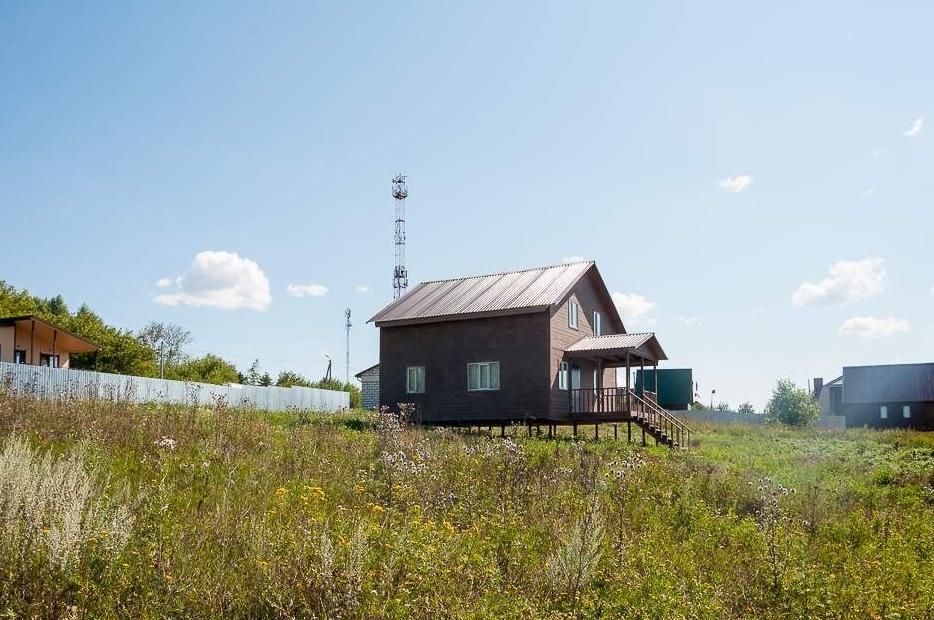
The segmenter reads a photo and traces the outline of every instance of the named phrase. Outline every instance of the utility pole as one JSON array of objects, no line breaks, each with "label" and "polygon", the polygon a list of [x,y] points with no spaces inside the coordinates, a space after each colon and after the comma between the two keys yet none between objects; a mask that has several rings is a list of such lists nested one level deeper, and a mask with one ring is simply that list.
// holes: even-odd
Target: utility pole
[{"label": "utility pole", "polygon": [[346,376],[345,381],[349,384],[350,366],[350,330],[352,326],[351,319],[351,309],[346,307],[345,314],[346,346]]}]

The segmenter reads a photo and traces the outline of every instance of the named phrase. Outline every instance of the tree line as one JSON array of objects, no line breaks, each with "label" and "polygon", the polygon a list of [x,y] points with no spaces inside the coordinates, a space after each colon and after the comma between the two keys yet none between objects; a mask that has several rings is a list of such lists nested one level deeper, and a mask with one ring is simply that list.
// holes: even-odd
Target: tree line
[{"label": "tree line", "polygon": [[72,313],[61,294],[47,299],[31,295],[27,289],[17,289],[0,279],[0,316],[36,315],[66,330],[100,345],[100,352],[73,354],[70,358],[70,366],[75,369],[84,369],[119,374],[217,384],[236,383],[253,385],[289,387],[293,386],[314,387],[351,392],[351,407],[360,407],[362,400],[359,388],[351,383],[329,378],[312,381],[295,372],[283,371],[274,379],[260,368],[259,360],[254,361],[246,372],[240,372],[234,364],[213,353],[194,358],[185,353],[185,348],[192,340],[191,332],[173,323],[150,322],[137,332],[110,326],[85,303]]}]

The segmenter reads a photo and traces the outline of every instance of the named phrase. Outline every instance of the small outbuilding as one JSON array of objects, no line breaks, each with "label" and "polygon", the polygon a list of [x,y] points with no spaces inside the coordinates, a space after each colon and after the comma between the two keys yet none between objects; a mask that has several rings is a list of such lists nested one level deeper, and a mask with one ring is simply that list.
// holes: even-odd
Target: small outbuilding
[{"label": "small outbuilding", "polygon": [[354,376],[361,382],[362,402],[364,408],[373,410],[377,409],[379,405],[380,383],[380,365],[378,363],[358,373]]},{"label": "small outbuilding", "polygon": [[38,316],[31,315],[0,317],[0,362],[43,366],[57,368],[69,368],[71,354],[95,352],[101,349],[97,344],[61,328]]}]

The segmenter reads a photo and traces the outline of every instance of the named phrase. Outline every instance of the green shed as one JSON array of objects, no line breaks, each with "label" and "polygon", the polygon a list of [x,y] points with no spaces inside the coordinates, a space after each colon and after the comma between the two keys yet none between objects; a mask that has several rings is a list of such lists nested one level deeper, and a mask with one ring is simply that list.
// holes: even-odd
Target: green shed
[{"label": "green shed", "polygon": [[[694,401],[694,386],[692,369],[658,369],[657,374],[657,382],[658,402],[662,407],[672,410],[687,410]],[[636,373],[635,389],[638,394],[642,394],[644,381],[646,391],[655,391],[655,379],[656,371],[652,369],[643,370],[639,369]]]}]

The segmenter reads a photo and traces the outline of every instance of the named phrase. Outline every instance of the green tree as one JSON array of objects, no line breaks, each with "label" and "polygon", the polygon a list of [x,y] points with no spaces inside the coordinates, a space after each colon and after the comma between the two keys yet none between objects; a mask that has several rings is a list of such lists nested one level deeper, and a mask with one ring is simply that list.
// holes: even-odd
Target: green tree
[{"label": "green tree", "polygon": [[290,387],[294,386],[307,387],[312,387],[312,382],[300,374],[290,371],[281,371],[278,376],[275,385],[281,387]]},{"label": "green tree", "polygon": [[239,375],[234,365],[215,355],[207,354],[202,357],[193,359],[189,359],[166,369],[166,378],[178,380],[216,384],[220,385],[230,383],[238,383]]},{"label": "green tree", "polygon": [[264,372],[260,377],[258,385],[265,387],[272,386],[273,382],[271,375],[267,372]]},{"label": "green tree", "polygon": [[731,410],[729,403],[725,401],[720,401],[716,406],[715,410],[721,412],[727,412]]},{"label": "green tree", "polygon": [[810,424],[818,418],[820,412],[818,406],[809,395],[807,391],[799,388],[789,379],[783,379],[778,381],[766,409],[767,420],[773,421],[792,426],[805,426]]},{"label": "green tree", "polygon": [[189,331],[176,324],[151,321],[140,330],[137,334],[138,339],[145,345],[154,352],[157,366],[161,377],[166,377],[166,369],[183,362],[185,358],[183,350],[184,346],[192,341],[192,337]]},{"label": "green tree", "polygon": [[747,401],[738,406],[737,412],[741,414],[752,415],[750,414],[755,414],[755,409],[753,405]]},{"label": "green tree", "polygon": [[255,359],[245,375],[243,383],[247,385],[259,385],[263,374],[261,370],[260,364],[258,359]]}]

